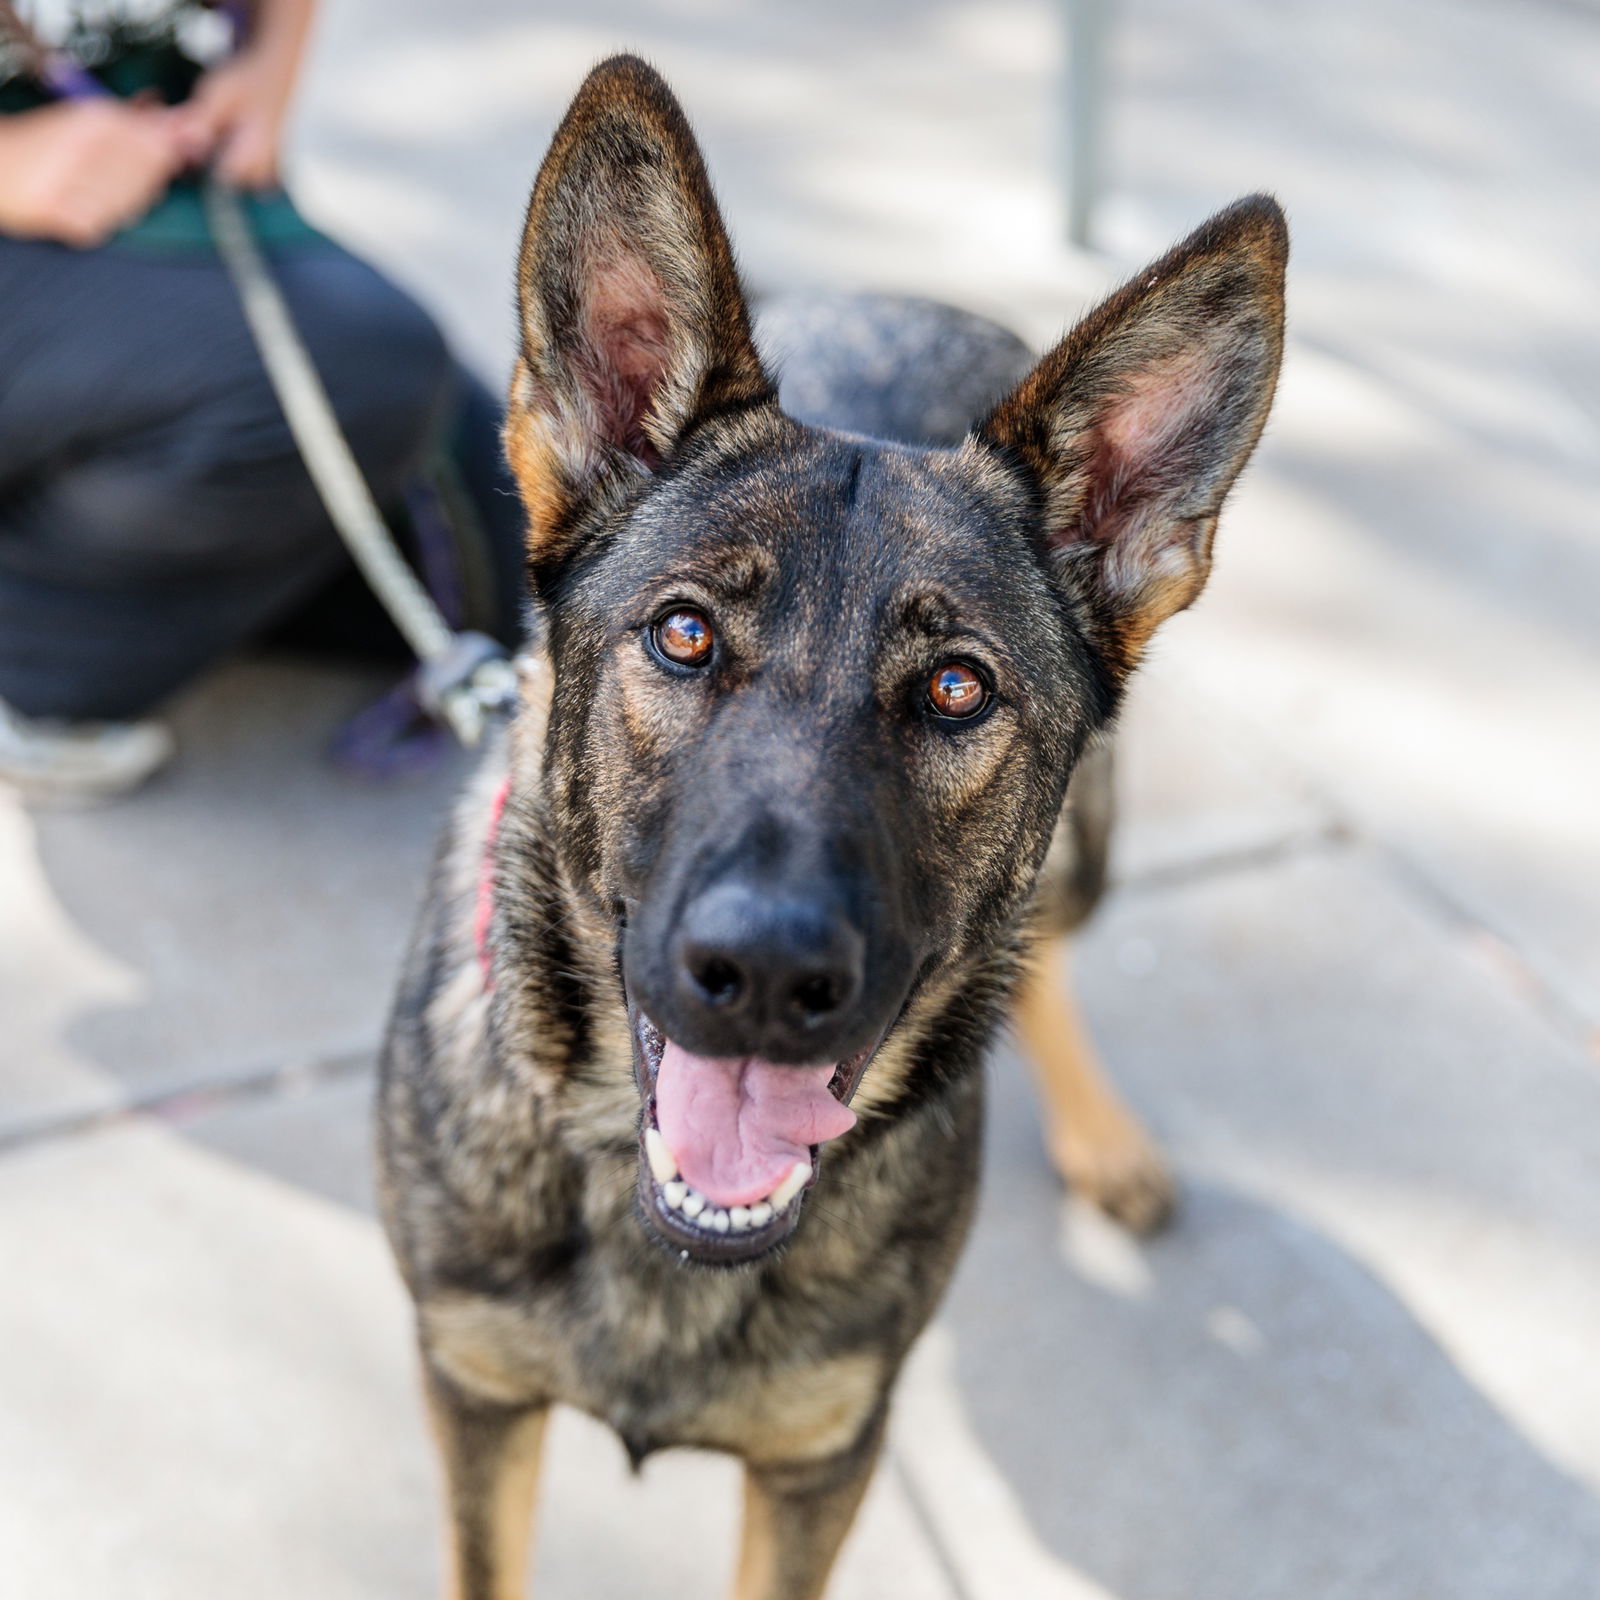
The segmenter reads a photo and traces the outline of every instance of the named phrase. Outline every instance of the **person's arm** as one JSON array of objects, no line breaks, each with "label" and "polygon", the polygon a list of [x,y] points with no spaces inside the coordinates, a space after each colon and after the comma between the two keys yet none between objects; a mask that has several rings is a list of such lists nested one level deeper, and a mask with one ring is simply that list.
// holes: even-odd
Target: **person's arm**
[{"label": "person's arm", "polygon": [[213,162],[223,176],[243,187],[262,188],[276,183],[282,131],[304,54],[316,0],[258,0],[252,32],[239,53],[202,75],[191,98],[176,113],[190,159],[196,163]]},{"label": "person's arm", "polygon": [[185,162],[185,152],[171,111],[106,98],[63,102],[0,117],[0,232],[20,237],[48,239],[82,248],[95,247],[146,211]]}]

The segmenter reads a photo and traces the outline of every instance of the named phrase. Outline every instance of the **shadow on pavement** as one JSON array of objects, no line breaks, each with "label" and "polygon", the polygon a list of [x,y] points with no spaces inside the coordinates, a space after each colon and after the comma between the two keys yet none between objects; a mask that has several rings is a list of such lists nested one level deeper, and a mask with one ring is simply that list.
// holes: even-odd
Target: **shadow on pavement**
[{"label": "shadow on pavement", "polygon": [[985,1201],[943,1318],[971,1431],[1002,1473],[1042,1545],[1123,1600],[1533,1600],[1590,1600],[1600,1562],[1600,1502],[1550,1461],[1482,1393],[1388,1287],[1325,1235],[1272,1208],[1214,1186],[1191,1186],[1179,1225],[1146,1248],[1063,1201],[1043,1160],[1023,1155],[1036,1140],[1026,1099],[1004,1095],[992,1123]]}]

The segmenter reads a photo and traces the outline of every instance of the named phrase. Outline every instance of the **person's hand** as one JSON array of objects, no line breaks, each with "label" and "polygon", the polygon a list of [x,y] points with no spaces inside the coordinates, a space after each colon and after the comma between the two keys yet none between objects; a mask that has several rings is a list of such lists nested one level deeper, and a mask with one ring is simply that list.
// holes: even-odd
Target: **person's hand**
[{"label": "person's hand", "polygon": [[294,67],[277,53],[268,54],[246,51],[203,74],[189,99],[173,111],[189,160],[196,165],[211,163],[222,176],[242,188],[262,189],[276,184],[282,131],[294,85]]},{"label": "person's hand", "polygon": [[171,111],[107,98],[63,102],[0,118],[0,232],[91,248],[146,213],[187,159]]}]

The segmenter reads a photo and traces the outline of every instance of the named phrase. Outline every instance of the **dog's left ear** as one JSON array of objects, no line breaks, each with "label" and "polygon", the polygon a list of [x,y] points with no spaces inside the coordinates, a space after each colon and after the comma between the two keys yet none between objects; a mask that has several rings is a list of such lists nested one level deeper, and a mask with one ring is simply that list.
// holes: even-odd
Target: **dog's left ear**
[{"label": "dog's left ear", "polygon": [[529,515],[530,555],[535,565],[560,556],[577,515],[663,463],[703,416],[772,398],[773,390],[756,353],[734,261],[699,150],[681,108],[658,73],[636,57],[618,56],[601,63],[583,83],[556,134],[532,191],[518,267],[521,346],[511,386],[505,442]]},{"label": "dog's left ear", "polygon": [[1276,383],[1282,344],[1287,232],[1282,210],[1267,196],[1253,196],[1226,209],[1090,314],[979,427],[978,437],[1026,464],[1042,489],[1047,541],[1064,578],[1087,606],[1097,641],[1118,675],[1132,670],[1155,626],[1196,598],[1209,572],[1213,534],[1222,503],[1261,434]]}]

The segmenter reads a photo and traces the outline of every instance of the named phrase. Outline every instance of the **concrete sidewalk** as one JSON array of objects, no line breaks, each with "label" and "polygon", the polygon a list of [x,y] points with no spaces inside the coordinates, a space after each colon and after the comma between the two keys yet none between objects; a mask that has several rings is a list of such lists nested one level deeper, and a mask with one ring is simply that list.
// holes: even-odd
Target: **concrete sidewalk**
[{"label": "concrete sidewalk", "polygon": [[[1020,1065],[997,1051],[984,1206],[953,1294],[907,1374],[889,1457],[833,1592],[853,1600],[1594,1600],[1600,1560],[1600,896],[1600,589],[1596,223],[1588,195],[1600,32],[1559,0],[1314,8],[1144,0],[1121,7],[1109,264],[1060,250],[1050,157],[1055,9],[1040,2],[550,7],[477,0],[447,25],[418,0],[333,4],[303,119],[304,180],[320,214],[442,305],[463,348],[497,378],[510,344],[508,266],[528,178],[576,77],[608,47],[640,46],[669,72],[701,125],[750,277],[760,285],[864,282],[956,297],[1044,339],[1105,282],[1244,189],[1276,187],[1296,223],[1294,343],[1273,430],[1222,528],[1220,570],[1200,608],[1173,624],[1126,717],[1117,891],[1080,948],[1080,989],[1110,1064],[1174,1152],[1188,1202],[1175,1230],[1144,1248],[1061,1198],[1043,1157]],[[40,1600],[426,1596],[435,1591],[437,1514],[400,1293],[370,1210],[367,1114],[371,1053],[452,771],[407,790],[348,783],[323,763],[325,739],[373,682],[287,662],[242,662],[218,674],[178,708],[183,760],[160,784],[115,811],[30,814],[0,798],[0,1265],[0,1593]],[[728,1462],[658,1457],[636,1482],[602,1430],[563,1418],[539,1519],[542,1597],[715,1596],[731,1563],[736,1484]]]}]

